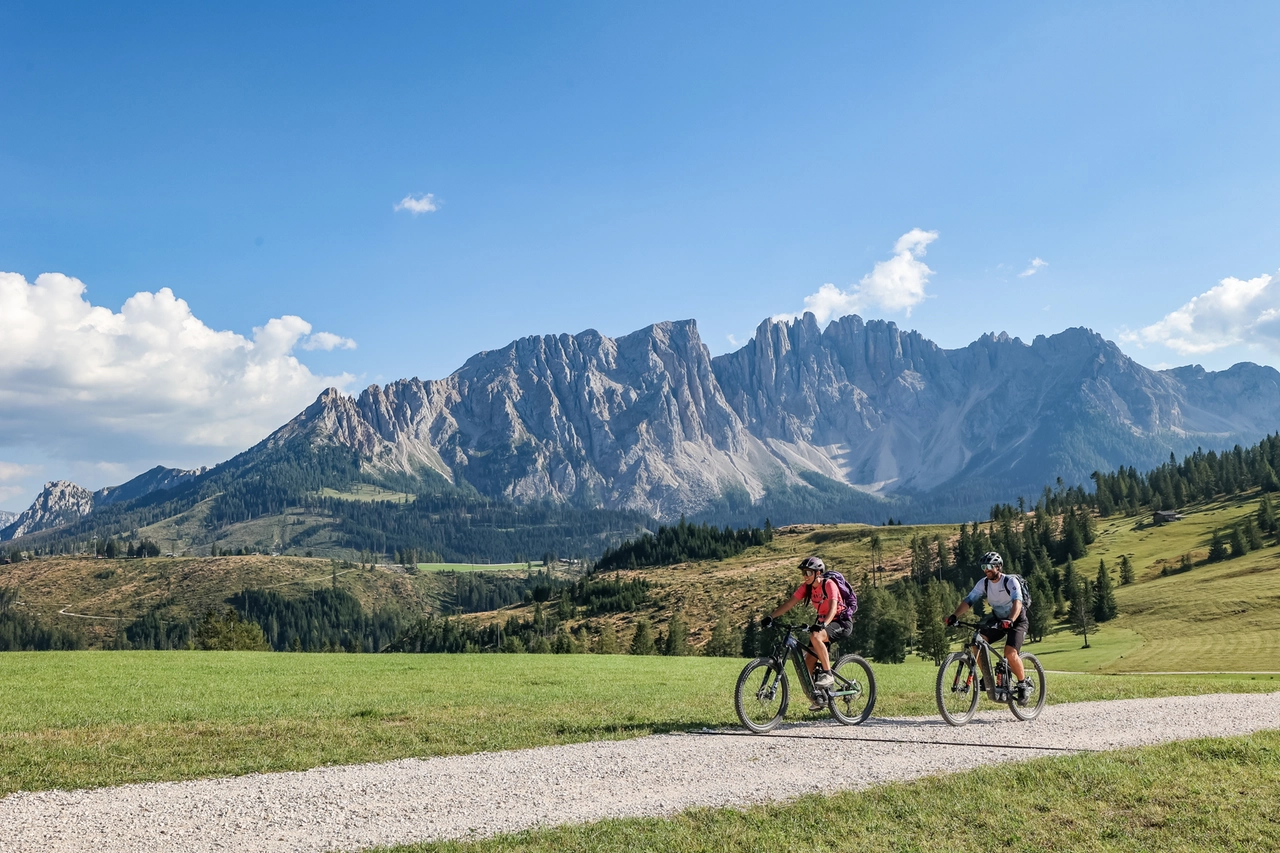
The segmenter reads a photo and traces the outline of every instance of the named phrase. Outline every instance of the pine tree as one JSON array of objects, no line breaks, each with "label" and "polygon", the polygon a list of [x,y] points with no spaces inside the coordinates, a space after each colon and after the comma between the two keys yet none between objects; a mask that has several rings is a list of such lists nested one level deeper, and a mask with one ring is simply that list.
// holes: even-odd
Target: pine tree
[{"label": "pine tree", "polygon": [[1220,529],[1215,528],[1212,536],[1207,558],[1208,562],[1216,562],[1226,559],[1227,555],[1227,550],[1221,535]]},{"label": "pine tree", "polygon": [[636,619],[635,629],[629,649],[629,654],[644,656],[657,654],[657,650],[654,641],[651,623],[646,617],[641,616]]},{"label": "pine tree", "polygon": [[1084,648],[1089,648],[1088,635],[1092,632],[1096,632],[1096,625],[1093,614],[1092,602],[1094,594],[1093,584],[1087,579],[1083,579],[1072,589],[1072,598],[1069,610],[1069,622],[1072,632],[1084,636]]},{"label": "pine tree", "polygon": [[1122,555],[1120,567],[1120,581],[1121,585],[1127,585],[1134,582],[1134,572],[1131,561],[1127,555]]},{"label": "pine tree", "polygon": [[1109,621],[1117,615],[1117,606],[1112,582],[1104,560],[1100,560],[1096,584],[1094,591],[1092,604],[1094,618],[1098,623]]},{"label": "pine tree", "polygon": [[1028,637],[1033,642],[1039,642],[1048,632],[1052,625],[1052,619],[1053,609],[1050,605],[1054,597],[1049,582],[1042,573],[1036,572],[1030,576],[1029,581],[1031,598],[1034,603],[1028,610]]},{"label": "pine tree", "polygon": [[760,632],[756,618],[752,616],[747,624],[742,637],[741,656],[748,659],[756,657],[761,654],[760,649]]},{"label": "pine tree", "polygon": [[616,630],[612,621],[606,619],[597,638],[595,652],[598,654],[607,654],[614,655],[620,653]]},{"label": "pine tree", "polygon": [[1269,495],[1265,493],[1260,502],[1257,514],[1257,526],[1265,533],[1271,534],[1276,532],[1277,526],[1274,506]]},{"label": "pine tree", "polygon": [[1254,520],[1251,516],[1244,521],[1244,535],[1245,541],[1250,551],[1262,549],[1263,545],[1262,537]]},{"label": "pine tree", "polygon": [[1230,557],[1234,559],[1243,556],[1248,553],[1249,548],[1244,536],[1241,531],[1239,525],[1233,525],[1229,538],[1230,548]]},{"label": "pine tree", "polygon": [[918,630],[916,653],[919,657],[932,661],[935,666],[939,665],[950,650],[950,642],[945,626],[942,621],[944,615],[942,597],[941,584],[935,581],[928,584],[924,595],[920,597],[917,604],[918,610],[917,622]]},{"label": "pine tree", "polygon": [[691,654],[691,649],[688,642],[688,627],[682,612],[677,610],[671,617],[668,627],[664,650],[664,654],[668,656],[687,656]]},{"label": "pine tree", "polygon": [[712,657],[736,657],[740,650],[740,642],[735,642],[734,630],[727,614],[722,613],[714,626],[711,637],[704,649],[704,655]]}]

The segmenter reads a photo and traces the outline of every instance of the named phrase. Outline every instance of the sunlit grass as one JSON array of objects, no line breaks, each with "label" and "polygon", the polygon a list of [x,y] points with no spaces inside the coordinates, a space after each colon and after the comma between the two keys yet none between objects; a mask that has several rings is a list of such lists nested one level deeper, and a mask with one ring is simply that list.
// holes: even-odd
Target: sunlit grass
[{"label": "sunlit grass", "polygon": [[[454,754],[636,736],[708,726],[737,726],[731,694],[743,661],[735,659],[567,655],[349,655],[187,652],[81,652],[77,653],[12,653],[0,656],[0,679],[6,698],[0,705],[0,794],[20,789],[68,788],[306,768],[323,765]],[[1049,678],[1050,702],[1216,692],[1270,692],[1280,683],[1265,676],[1168,677],[1055,674]],[[936,668],[914,660],[901,666],[875,666],[879,690],[876,715],[934,715],[933,685]],[[788,714],[792,720],[810,717],[799,701]]]}]

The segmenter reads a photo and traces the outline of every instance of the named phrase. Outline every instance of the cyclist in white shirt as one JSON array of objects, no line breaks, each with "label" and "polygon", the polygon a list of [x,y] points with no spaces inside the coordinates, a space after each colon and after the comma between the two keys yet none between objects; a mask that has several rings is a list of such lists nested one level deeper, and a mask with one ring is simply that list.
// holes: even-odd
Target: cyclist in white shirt
[{"label": "cyclist in white shirt", "polygon": [[[958,606],[953,614],[945,618],[944,623],[951,626],[975,604],[985,597],[993,612],[995,618],[978,630],[992,644],[1001,639],[1005,639],[1004,655],[1017,682],[1016,689],[1019,696],[1025,696],[1029,690],[1019,652],[1028,630],[1028,618],[1022,595],[1021,584],[1014,578],[1006,578],[1003,574],[1003,559],[997,552],[989,552],[983,555],[980,563],[985,575]],[[976,647],[972,650],[977,655]]]}]

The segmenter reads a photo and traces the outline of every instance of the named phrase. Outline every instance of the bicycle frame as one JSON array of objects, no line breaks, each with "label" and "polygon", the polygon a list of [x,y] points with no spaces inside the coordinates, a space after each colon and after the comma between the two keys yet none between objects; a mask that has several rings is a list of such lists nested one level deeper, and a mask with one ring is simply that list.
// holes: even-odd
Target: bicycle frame
[{"label": "bicycle frame", "polygon": [[[971,626],[974,630],[973,636],[965,646],[966,651],[971,657],[975,656],[972,648],[977,647],[978,651],[975,661],[983,673],[988,698],[997,703],[1008,701],[1009,673],[1007,660],[995,650],[981,633],[980,624],[967,623],[956,623],[967,628]],[[973,669],[970,665],[968,679],[973,680]],[[991,662],[993,654],[997,660],[994,671]]]},{"label": "bicycle frame", "polygon": [[[770,656],[775,663],[777,672],[781,673],[788,657],[792,660],[803,692],[810,700],[814,700],[816,688],[804,660],[806,654],[818,657],[811,646],[795,637],[794,632],[798,630],[805,630],[805,626],[777,624],[785,631]],[[822,691],[827,695],[834,698],[853,694],[860,691],[849,689],[851,684],[837,674],[837,683],[834,688]]]}]

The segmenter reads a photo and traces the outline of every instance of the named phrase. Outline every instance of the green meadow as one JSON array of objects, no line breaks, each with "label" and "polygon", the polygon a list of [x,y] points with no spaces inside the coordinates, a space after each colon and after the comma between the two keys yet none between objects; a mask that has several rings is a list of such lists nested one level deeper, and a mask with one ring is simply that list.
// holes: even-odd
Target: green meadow
[{"label": "green meadow", "polygon": [[[587,655],[363,655],[207,652],[44,652],[0,655],[0,677],[6,696],[0,707],[0,793],[216,776],[628,737],[707,726],[736,726],[731,692],[743,661],[729,658],[676,658]],[[1268,692],[1280,685],[1275,677],[1239,675],[1165,677],[1057,674],[1050,676],[1050,702],[1218,692]],[[933,690],[935,667],[913,660],[900,666],[875,666],[879,690],[876,715],[934,715]],[[793,720],[810,717],[801,702],[788,713]]]}]

